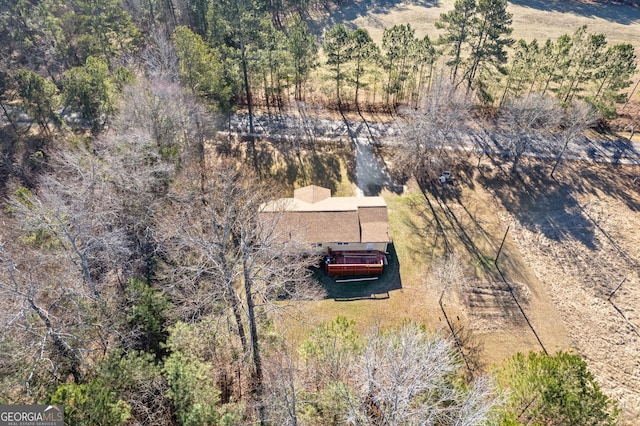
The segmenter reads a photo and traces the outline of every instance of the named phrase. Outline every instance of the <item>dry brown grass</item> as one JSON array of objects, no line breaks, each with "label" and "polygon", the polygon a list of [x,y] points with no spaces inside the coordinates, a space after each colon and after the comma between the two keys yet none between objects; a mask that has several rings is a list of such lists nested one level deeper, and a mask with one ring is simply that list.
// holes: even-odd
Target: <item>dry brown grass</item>
[{"label": "dry brown grass", "polygon": [[[600,32],[605,34],[611,43],[626,42],[634,44],[640,50],[640,40],[637,36],[640,32],[640,9],[622,5],[612,5],[590,4],[586,2],[568,1],[517,0],[509,2],[508,11],[513,14],[513,37],[517,39],[522,38],[528,40],[537,39],[543,41],[549,38],[554,39],[563,34],[572,32],[586,24],[590,32]],[[401,2],[396,0],[380,0],[376,1],[361,1],[349,6],[344,6],[334,12],[331,21],[341,21],[346,18],[346,22],[368,30],[375,41],[380,42],[385,28],[398,24],[410,23],[419,37],[426,35],[436,38],[440,34],[434,24],[439,18],[441,13],[445,13],[453,9],[454,0],[442,0],[435,2],[419,0]]]},{"label": "dry brown grass", "polygon": [[[504,217],[513,223],[513,239],[530,271],[542,283],[541,287],[551,299],[565,326],[573,348],[584,357],[607,393],[619,400],[628,421],[639,418],[640,386],[640,363],[636,355],[640,350],[639,320],[640,292],[638,288],[640,258],[638,228],[640,224],[640,187],[636,179],[640,171],[637,166],[596,165],[581,163],[566,163],[557,183],[533,179],[526,186],[528,194],[520,200],[522,208],[508,207]],[[607,299],[622,278],[626,278],[624,285],[611,300],[634,325],[629,324]],[[497,194],[505,189],[493,187]]]}]

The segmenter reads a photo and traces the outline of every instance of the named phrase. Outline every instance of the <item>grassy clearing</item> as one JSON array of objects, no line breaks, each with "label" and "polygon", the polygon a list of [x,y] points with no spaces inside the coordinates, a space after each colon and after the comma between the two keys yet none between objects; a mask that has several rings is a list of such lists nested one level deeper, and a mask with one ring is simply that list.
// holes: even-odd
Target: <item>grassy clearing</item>
[{"label": "grassy clearing", "polygon": [[[545,349],[552,354],[559,350],[574,351],[583,355],[607,392],[622,400],[627,419],[635,418],[640,394],[631,373],[637,364],[637,338],[606,299],[622,275],[628,282],[614,302],[637,323],[639,247],[637,233],[640,209],[637,167],[616,165],[562,162],[555,180],[547,178],[551,164],[527,159],[523,165],[528,173],[517,180],[498,163],[483,162],[479,169],[474,167],[465,175],[457,168],[459,178],[454,190],[443,193],[435,186],[425,197],[416,184],[409,184],[401,195],[383,192],[388,205],[390,224],[397,261],[397,281],[383,281],[396,278],[392,273],[376,284],[349,283],[340,297],[311,302],[294,303],[292,314],[276,318],[276,327],[294,347],[305,337],[311,327],[341,315],[356,321],[359,331],[366,332],[373,326],[390,327],[408,318],[431,329],[450,333],[449,324],[454,328],[473,367],[483,370],[516,352]],[[442,283],[433,279],[432,268],[444,256],[446,246],[462,261],[466,279],[452,284],[444,293]],[[500,274],[495,264],[495,256],[508,226],[509,230],[499,260]],[[447,320],[438,302],[441,295]],[[341,285],[333,283],[332,292]]]}]

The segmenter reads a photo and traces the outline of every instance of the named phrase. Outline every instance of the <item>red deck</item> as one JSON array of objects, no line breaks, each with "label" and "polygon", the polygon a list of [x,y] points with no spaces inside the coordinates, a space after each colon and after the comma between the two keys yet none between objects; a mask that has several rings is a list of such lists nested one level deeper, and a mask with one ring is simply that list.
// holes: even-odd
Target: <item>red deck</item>
[{"label": "red deck", "polygon": [[346,276],[379,275],[383,273],[384,263],[386,257],[384,253],[377,251],[329,251],[327,258],[329,262],[325,262],[327,272],[329,276]]}]

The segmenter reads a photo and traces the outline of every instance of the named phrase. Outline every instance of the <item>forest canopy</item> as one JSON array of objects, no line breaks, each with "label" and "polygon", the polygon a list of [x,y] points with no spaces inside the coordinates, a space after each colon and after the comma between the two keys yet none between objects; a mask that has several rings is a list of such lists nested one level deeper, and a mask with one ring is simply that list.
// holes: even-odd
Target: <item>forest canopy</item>
[{"label": "forest canopy", "polygon": [[[281,144],[287,167],[275,174],[275,161],[256,146],[256,114],[278,114],[295,106],[303,122],[306,105],[320,105],[331,114],[370,111],[402,117],[405,140],[395,150],[396,175],[426,183],[444,162],[444,143],[470,130],[468,119],[478,113],[508,137],[514,175],[522,158],[542,138],[552,139],[564,151],[599,117],[614,118],[638,68],[632,44],[608,42],[606,36],[582,27],[553,40],[514,40],[507,0],[460,0],[436,22],[441,37],[420,36],[409,23],[386,28],[378,44],[365,29],[338,24],[320,29],[313,25],[321,15],[348,2],[339,0],[10,0],[0,3],[0,107],[3,157],[0,167],[3,230],[0,237],[0,402],[4,404],[63,404],[69,424],[453,424],[527,424],[532,421],[579,425],[586,406],[598,425],[614,424],[619,414],[616,403],[603,394],[579,355],[518,354],[495,373],[470,370],[454,339],[410,321],[359,333],[353,320],[341,316],[313,327],[299,342],[289,341],[275,328],[274,315],[287,315],[294,304],[327,296],[314,276],[317,259],[299,255],[298,242],[278,236],[278,219],[260,220],[261,205],[320,175],[340,175],[342,162],[324,160],[314,132],[302,126]],[[246,112],[249,133],[238,141],[222,138],[235,112]],[[303,159],[303,147],[312,152],[311,159]]]},{"label": "forest canopy", "polygon": [[245,109],[281,110],[292,102],[305,100],[348,109],[389,108],[415,103],[438,75],[448,75],[452,83],[474,93],[478,103],[498,108],[511,98],[534,93],[555,96],[562,105],[583,98],[609,119],[616,116],[616,105],[623,103],[637,66],[633,45],[626,43],[609,44],[604,34],[590,32],[583,26],[556,39],[514,41],[506,0],[460,0],[434,24],[442,34],[436,39],[417,36],[409,23],[386,28],[380,43],[375,43],[364,29],[337,25],[314,34],[307,23],[327,9],[341,6],[330,1],[161,1],[135,2],[110,0],[99,7],[94,3],[78,0],[68,2],[15,0],[5,3],[0,11],[2,26],[0,54],[1,89],[0,100],[5,118],[13,123],[23,110],[42,127],[59,126],[61,114],[70,124],[80,124],[98,131],[112,114],[118,92],[136,73],[160,73],[169,81],[179,80],[210,108],[223,112]]}]

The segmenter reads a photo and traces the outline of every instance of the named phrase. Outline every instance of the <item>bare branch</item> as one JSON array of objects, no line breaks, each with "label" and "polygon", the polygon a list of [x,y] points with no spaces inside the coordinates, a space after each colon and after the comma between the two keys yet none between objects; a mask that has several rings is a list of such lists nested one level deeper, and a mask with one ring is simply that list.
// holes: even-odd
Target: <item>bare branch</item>
[{"label": "bare branch", "polygon": [[467,389],[455,384],[459,363],[449,341],[434,335],[429,335],[414,323],[405,323],[399,329],[386,332],[375,330],[368,336],[368,342],[360,361],[355,366],[351,376],[354,392],[351,403],[350,421],[356,424],[385,424],[392,425],[415,424],[453,424],[478,425],[488,420],[492,408],[497,402],[487,379],[482,379]]},{"label": "bare branch", "polygon": [[417,110],[410,109],[401,112],[403,133],[398,154],[393,160],[396,167],[411,167],[406,171],[420,180],[435,178],[440,174],[446,163],[447,149],[458,146],[468,129],[472,100],[465,91],[456,89],[447,79],[438,78],[423,97]]},{"label": "bare branch", "polygon": [[561,123],[562,117],[562,111],[557,99],[537,93],[526,96],[522,96],[509,101],[500,111],[499,122],[506,135],[506,145],[513,157],[512,172],[516,172],[521,158],[526,153],[532,151],[543,152],[545,143],[554,142],[553,133]]}]

